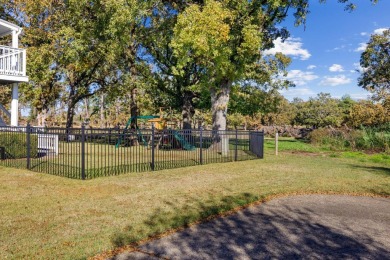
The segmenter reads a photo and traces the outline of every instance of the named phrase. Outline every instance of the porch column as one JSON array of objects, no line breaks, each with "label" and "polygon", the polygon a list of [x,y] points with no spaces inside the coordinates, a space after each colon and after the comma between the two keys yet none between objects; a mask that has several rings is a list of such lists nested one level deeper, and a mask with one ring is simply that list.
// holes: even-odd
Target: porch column
[{"label": "porch column", "polygon": [[[12,93],[11,112],[11,126],[18,126],[18,115],[19,117],[18,108],[18,99],[19,95],[18,90],[18,84],[16,83],[14,83],[12,89]],[[20,33],[20,31],[13,31],[12,34],[12,47],[14,48],[18,48],[18,37]]]},{"label": "porch column", "polygon": [[18,108],[18,88],[18,84],[16,83],[14,83],[12,89],[12,94],[11,111],[11,126],[18,126],[18,115],[19,117]]}]

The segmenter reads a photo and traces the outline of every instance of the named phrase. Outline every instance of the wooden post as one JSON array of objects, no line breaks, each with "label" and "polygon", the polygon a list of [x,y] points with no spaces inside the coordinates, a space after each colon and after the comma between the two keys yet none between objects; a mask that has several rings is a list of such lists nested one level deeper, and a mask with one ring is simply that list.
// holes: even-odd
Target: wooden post
[{"label": "wooden post", "polygon": [[278,140],[279,136],[278,132],[276,132],[275,137],[275,155],[278,156]]}]

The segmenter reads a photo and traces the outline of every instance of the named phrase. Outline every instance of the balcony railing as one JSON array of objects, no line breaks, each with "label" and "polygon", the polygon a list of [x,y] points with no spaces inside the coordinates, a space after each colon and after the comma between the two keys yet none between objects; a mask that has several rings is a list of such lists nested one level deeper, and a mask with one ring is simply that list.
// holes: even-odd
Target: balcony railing
[{"label": "balcony railing", "polygon": [[26,51],[25,49],[13,48],[6,46],[0,46],[0,75],[19,76],[26,76]]}]

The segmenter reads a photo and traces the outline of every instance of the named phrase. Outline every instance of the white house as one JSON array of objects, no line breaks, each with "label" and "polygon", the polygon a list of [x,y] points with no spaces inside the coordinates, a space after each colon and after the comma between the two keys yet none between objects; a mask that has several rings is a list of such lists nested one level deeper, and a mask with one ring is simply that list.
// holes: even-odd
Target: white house
[{"label": "white house", "polygon": [[[4,46],[0,45],[0,85],[12,84],[12,94],[11,113],[10,113],[4,109],[3,105],[0,104],[0,110],[4,113],[2,114],[10,115],[11,119],[11,126],[18,126],[18,100],[19,96],[18,91],[18,83],[24,82],[28,82],[28,78],[26,75],[26,50],[18,48],[18,38],[23,29],[18,26],[1,19],[0,19],[0,37],[4,37],[8,35],[12,35],[12,43],[8,46]],[[5,123],[0,116],[0,125]]]}]

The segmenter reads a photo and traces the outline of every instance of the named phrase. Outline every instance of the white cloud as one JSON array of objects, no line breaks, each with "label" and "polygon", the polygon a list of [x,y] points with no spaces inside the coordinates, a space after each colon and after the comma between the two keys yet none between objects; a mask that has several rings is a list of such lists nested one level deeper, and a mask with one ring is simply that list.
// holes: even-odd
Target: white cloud
[{"label": "white cloud", "polygon": [[327,85],[334,86],[343,85],[351,83],[353,81],[349,78],[348,78],[344,75],[339,75],[335,76],[331,76],[333,77],[325,76],[324,78],[320,83],[320,85],[329,86]]},{"label": "white cloud", "polygon": [[303,49],[302,47],[303,43],[302,43],[300,38],[296,38],[289,37],[283,42],[282,42],[281,38],[277,38],[274,42],[275,47],[271,49],[264,52],[264,54],[268,55],[269,54],[273,55],[278,52],[280,52],[286,55],[288,55],[299,58],[301,60],[305,60],[310,59],[311,55],[307,49]]},{"label": "white cloud", "polygon": [[290,100],[291,100],[296,97],[303,98],[307,98],[316,94],[315,92],[308,88],[288,88],[290,89],[280,91],[283,96]]},{"label": "white cloud", "polygon": [[353,64],[355,68],[359,73],[363,73],[366,69],[362,67],[361,67],[360,63],[353,63]]},{"label": "white cloud", "polygon": [[[353,50],[356,52],[361,52],[365,51],[367,47],[367,43],[363,42],[361,43],[359,43],[359,47]],[[378,28],[373,31],[373,34],[377,34],[378,35],[383,34],[384,31],[390,29],[388,28]],[[368,34],[364,32],[365,33],[361,33],[362,36],[364,36]]]},{"label": "white cloud", "polygon": [[361,36],[365,36],[369,34],[366,32],[361,32],[360,34]]},{"label": "white cloud", "polygon": [[359,43],[359,47],[354,50],[356,52],[361,52],[365,51],[367,47],[367,43]]},{"label": "white cloud", "polygon": [[333,65],[329,67],[329,71],[334,72],[343,72],[344,70],[342,65],[337,64],[333,64]]},{"label": "white cloud", "polygon": [[307,84],[307,82],[314,80],[318,78],[319,77],[312,72],[310,71],[293,70],[291,70],[290,72],[289,70],[287,77],[285,78],[291,81],[295,83],[294,84],[298,86],[302,86]]},{"label": "white cloud", "polygon": [[350,97],[355,100],[363,100],[368,99],[373,95],[370,93],[362,93],[358,94],[349,94]]},{"label": "white cloud", "polygon": [[315,65],[310,65],[306,68],[309,70],[315,69],[317,66]]},{"label": "white cloud", "polygon": [[388,28],[379,28],[375,30],[374,29],[374,34],[383,34],[384,31],[390,29]]}]

